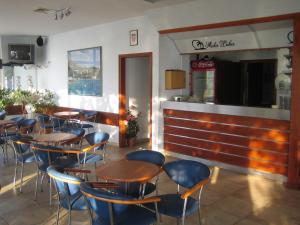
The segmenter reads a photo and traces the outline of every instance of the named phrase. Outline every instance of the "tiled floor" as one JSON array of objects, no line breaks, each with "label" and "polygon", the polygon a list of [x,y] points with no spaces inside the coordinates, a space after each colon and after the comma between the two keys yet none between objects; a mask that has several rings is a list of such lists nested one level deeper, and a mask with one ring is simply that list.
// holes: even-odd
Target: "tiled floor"
[{"label": "tiled floor", "polygon": [[[286,189],[282,184],[259,177],[259,176],[239,174],[218,168],[212,168],[212,176],[210,182],[203,191],[202,200],[202,220],[204,225],[267,225],[300,225],[300,191]],[[26,166],[25,169],[23,193],[19,193],[18,190],[15,190],[12,184],[14,168],[13,160],[11,158],[9,164],[3,165],[1,158],[0,167],[0,181],[2,188],[0,195],[0,225],[35,225],[39,224],[50,225],[55,223],[56,201],[53,206],[49,206],[48,197],[48,185],[44,184],[44,192],[39,192],[37,201],[33,200],[35,173],[34,166]],[[176,187],[163,173],[160,177],[159,188],[159,194],[168,193],[176,191]],[[72,214],[72,224],[77,225],[84,225],[89,224],[89,217],[87,212],[78,212]],[[108,147],[108,160],[122,158],[130,149],[120,149],[113,147]],[[176,224],[176,220],[171,218],[163,217],[162,223],[167,225]],[[187,218],[187,225],[198,224],[197,215]],[[59,224],[66,224],[66,210],[61,212],[62,218]],[[166,160],[174,160],[171,157]]]}]

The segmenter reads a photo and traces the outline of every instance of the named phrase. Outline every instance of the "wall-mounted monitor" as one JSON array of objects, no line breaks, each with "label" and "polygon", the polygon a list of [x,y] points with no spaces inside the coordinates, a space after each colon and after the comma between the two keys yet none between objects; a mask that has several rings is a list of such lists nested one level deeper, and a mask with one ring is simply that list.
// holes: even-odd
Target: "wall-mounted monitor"
[{"label": "wall-mounted monitor", "polygon": [[8,44],[8,58],[9,62],[12,62],[26,64],[34,64],[34,45],[26,44]]}]

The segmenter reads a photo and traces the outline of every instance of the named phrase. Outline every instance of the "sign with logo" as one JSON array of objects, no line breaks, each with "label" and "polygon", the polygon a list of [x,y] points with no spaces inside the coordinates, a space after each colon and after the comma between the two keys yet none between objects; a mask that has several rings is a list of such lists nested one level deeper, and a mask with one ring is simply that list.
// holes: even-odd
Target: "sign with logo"
[{"label": "sign with logo", "polygon": [[208,41],[194,40],[192,41],[192,45],[195,51],[196,50],[203,50],[217,48],[222,48],[231,47],[236,45],[234,41],[232,40],[226,40],[212,41]]}]

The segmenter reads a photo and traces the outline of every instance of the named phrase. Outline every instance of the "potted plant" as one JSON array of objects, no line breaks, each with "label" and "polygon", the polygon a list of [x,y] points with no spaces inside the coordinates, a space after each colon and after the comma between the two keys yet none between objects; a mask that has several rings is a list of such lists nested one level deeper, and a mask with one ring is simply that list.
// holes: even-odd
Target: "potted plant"
[{"label": "potted plant", "polygon": [[12,106],[14,101],[13,100],[11,97],[11,91],[8,89],[0,89],[0,110],[6,110],[7,107]]},{"label": "potted plant", "polygon": [[55,105],[56,107],[55,101],[56,95],[52,92],[48,90],[43,90],[41,91],[37,91],[34,93],[33,94],[33,98],[34,100],[32,104],[34,108],[35,112],[44,113],[51,113],[52,110],[53,112]]},{"label": "potted plant", "polygon": [[135,113],[135,116],[131,110],[128,110],[125,124],[126,124],[125,137],[127,141],[127,145],[130,147],[135,146],[136,142],[137,134],[139,131],[138,118],[140,114],[139,112]]}]

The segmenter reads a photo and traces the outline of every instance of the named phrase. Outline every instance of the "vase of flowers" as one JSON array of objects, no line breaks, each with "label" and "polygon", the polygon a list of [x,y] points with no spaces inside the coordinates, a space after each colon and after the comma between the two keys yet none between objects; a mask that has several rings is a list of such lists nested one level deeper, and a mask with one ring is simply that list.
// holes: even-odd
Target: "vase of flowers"
[{"label": "vase of flowers", "polygon": [[136,142],[137,134],[139,131],[138,118],[140,114],[141,113],[136,112],[135,114],[132,110],[128,110],[127,113],[126,121],[125,122],[126,126],[125,135],[127,141],[127,145],[130,147],[131,147],[135,146]]}]

